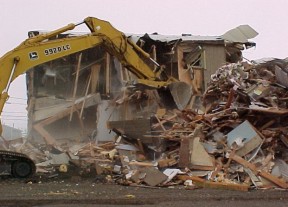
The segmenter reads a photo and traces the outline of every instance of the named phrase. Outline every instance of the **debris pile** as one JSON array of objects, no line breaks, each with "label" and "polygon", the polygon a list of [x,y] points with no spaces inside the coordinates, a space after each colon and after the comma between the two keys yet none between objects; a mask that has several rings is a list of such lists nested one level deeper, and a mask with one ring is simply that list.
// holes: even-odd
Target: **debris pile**
[{"label": "debris pile", "polygon": [[51,166],[54,166],[53,170],[62,173],[68,173],[71,165],[79,169],[79,174],[106,175],[105,180],[125,185],[144,186],[148,187],[183,185],[190,190],[199,187],[205,187],[246,191],[251,188],[277,188],[288,189],[288,101],[288,60],[271,59],[266,61],[234,63],[221,67],[211,76],[211,80],[204,94],[191,100],[190,108],[182,111],[177,110],[159,109],[154,117],[150,117],[151,130],[140,137],[132,137],[122,129],[112,128],[118,135],[115,141],[99,144],[94,141],[67,146],[55,147],[51,149],[26,151],[31,144],[21,145],[21,151],[31,155],[37,161],[38,172],[45,173],[51,172]]},{"label": "debris pile", "polygon": [[287,139],[287,90],[286,86],[288,82],[287,75],[287,60],[282,60],[274,59],[270,61],[256,64],[238,63],[226,65],[218,69],[215,74],[211,76],[211,82],[208,87],[202,98],[203,108],[203,113],[196,113],[196,110],[183,110],[175,119],[165,122],[166,126],[169,122],[173,126],[167,129],[162,125],[164,131],[160,133],[160,137],[173,143],[178,142],[177,148],[179,157],[177,165],[183,168],[188,168],[192,176],[197,175],[201,170],[203,174],[201,177],[213,182],[230,184],[234,183],[251,185],[257,188],[273,187],[288,188],[287,179],[288,168]]}]

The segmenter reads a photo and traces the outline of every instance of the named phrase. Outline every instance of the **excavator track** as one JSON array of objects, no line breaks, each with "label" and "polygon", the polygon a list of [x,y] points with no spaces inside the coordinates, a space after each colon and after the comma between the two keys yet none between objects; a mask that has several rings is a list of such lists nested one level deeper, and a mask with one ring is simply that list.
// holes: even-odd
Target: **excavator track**
[{"label": "excavator track", "polygon": [[27,155],[20,153],[10,151],[0,150],[0,175],[9,175],[15,178],[26,178],[30,177],[35,174],[36,170],[36,167],[34,162]]}]

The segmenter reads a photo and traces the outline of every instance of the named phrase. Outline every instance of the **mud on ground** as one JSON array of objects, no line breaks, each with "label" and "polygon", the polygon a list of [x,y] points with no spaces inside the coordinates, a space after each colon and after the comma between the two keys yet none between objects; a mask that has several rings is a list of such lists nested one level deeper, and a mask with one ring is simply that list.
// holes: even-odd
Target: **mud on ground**
[{"label": "mud on ground", "polygon": [[27,180],[7,179],[0,179],[0,187],[0,206],[52,206],[56,207],[71,206],[86,206],[88,207],[97,205],[98,206],[177,206],[202,206],[215,207],[232,206],[236,207],[245,205],[266,207],[271,206],[286,207],[288,199],[288,192],[283,190],[251,190],[248,192],[230,191],[213,189],[205,189],[201,188],[195,189],[186,189],[181,186],[174,186],[167,188],[156,188],[133,186],[126,186],[109,183],[101,183],[98,178],[89,178],[74,177],[70,178],[52,178],[48,180],[34,179]]}]

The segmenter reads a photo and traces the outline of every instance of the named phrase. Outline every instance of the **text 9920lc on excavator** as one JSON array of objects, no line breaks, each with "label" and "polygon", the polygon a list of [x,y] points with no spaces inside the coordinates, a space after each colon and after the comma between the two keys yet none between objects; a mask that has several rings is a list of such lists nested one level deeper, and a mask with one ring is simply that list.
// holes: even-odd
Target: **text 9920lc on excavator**
[{"label": "text 9920lc on excavator", "polygon": [[[151,58],[150,55],[143,50],[136,44],[131,41],[121,32],[116,29],[108,22],[92,17],[86,17],[84,21],[78,24],[70,24],[54,31],[28,38],[17,47],[10,51],[0,58],[0,115],[1,115],[4,105],[9,97],[8,90],[13,80],[23,73],[34,67],[47,62],[91,48],[101,45],[112,55],[116,57],[121,63],[125,67],[137,77],[133,84],[164,90],[171,94],[178,109],[183,109],[189,101],[192,94],[192,87],[172,77],[168,77],[158,63]],[[32,175],[35,171],[35,163],[25,155],[8,151],[0,151],[0,163],[4,171],[8,169],[11,174],[16,177],[27,177]],[[83,23],[88,27],[91,33],[77,36],[58,39],[53,37],[70,30]],[[152,68],[145,62],[152,61],[157,67]],[[0,133],[2,133],[2,126],[0,123]]]}]

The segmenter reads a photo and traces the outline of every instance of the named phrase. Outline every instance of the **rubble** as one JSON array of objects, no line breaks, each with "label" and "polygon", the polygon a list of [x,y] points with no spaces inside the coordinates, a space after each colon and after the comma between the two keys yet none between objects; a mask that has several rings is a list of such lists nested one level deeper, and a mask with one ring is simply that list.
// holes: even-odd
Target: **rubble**
[{"label": "rubble", "polygon": [[[153,118],[126,122],[107,122],[108,126],[118,135],[114,141],[100,143],[94,140],[90,140],[80,143],[71,143],[63,145],[54,140],[47,140],[47,146],[41,147],[34,146],[27,140],[14,148],[31,156],[37,163],[37,172],[44,174],[58,173],[66,174],[71,173],[71,166],[78,169],[78,175],[105,176],[104,181],[126,185],[137,186],[163,187],[181,185],[188,189],[194,189],[201,187],[246,191],[250,189],[260,189],[275,188],[288,189],[288,124],[287,115],[288,93],[287,86],[288,60],[272,59],[271,60],[248,63],[242,62],[228,64],[221,67],[212,75],[206,91],[199,99],[191,98],[195,102],[201,100],[200,104],[190,103],[191,108],[187,108],[181,111],[159,108]],[[133,97],[139,99],[139,94],[130,97],[130,102]],[[148,124],[151,123],[150,132]],[[66,111],[70,114],[70,109]]]}]

